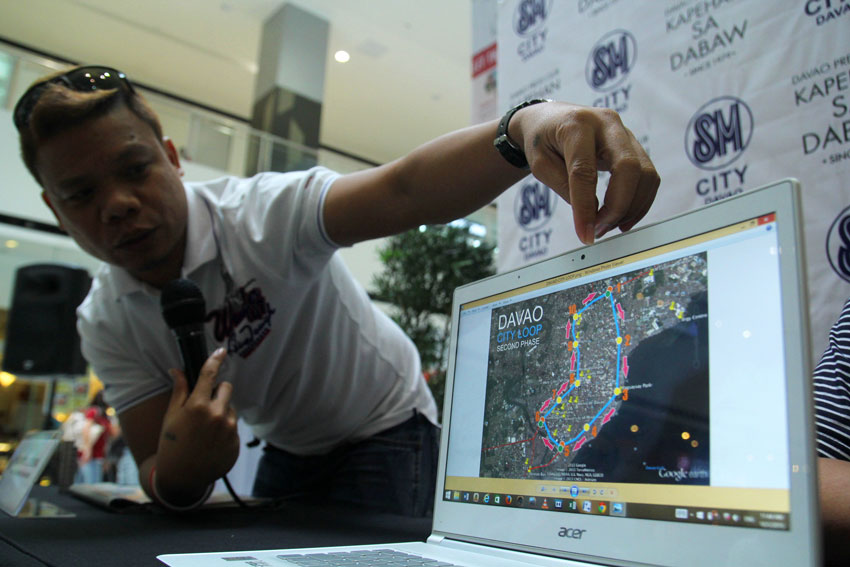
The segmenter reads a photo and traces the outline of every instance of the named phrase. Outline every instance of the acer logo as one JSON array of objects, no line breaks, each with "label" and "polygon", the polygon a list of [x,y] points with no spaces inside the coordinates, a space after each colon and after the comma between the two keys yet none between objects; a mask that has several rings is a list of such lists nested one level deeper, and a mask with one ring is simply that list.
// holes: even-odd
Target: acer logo
[{"label": "acer logo", "polygon": [[558,533],[558,537],[563,537],[575,539],[581,539],[586,529],[569,528],[565,527],[561,527]]}]

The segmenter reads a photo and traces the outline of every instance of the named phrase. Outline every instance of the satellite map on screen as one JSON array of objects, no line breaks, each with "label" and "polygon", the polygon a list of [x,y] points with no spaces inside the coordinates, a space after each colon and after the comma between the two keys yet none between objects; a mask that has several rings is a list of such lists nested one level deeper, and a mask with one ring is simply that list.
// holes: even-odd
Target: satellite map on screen
[{"label": "satellite map on screen", "polygon": [[481,477],[550,480],[698,484],[709,484],[709,440],[707,259],[704,252],[494,309],[491,316],[490,341],[480,473]]}]

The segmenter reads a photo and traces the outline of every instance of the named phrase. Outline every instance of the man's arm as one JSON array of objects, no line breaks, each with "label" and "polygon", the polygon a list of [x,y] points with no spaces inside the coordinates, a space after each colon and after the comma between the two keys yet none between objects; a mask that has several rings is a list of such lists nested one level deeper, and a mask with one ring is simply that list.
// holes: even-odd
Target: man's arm
[{"label": "man's arm", "polygon": [[821,457],[818,461],[818,468],[821,514],[824,539],[824,554],[827,564],[839,564],[834,562],[839,559],[846,560],[850,555],[850,462],[841,460]]},{"label": "man's arm", "polygon": [[[139,468],[140,485],[153,500],[170,507],[178,508],[199,503],[210,485],[229,471],[238,457],[239,447],[235,412],[229,404],[232,386],[225,381],[216,387],[215,380],[225,354],[222,348],[209,358],[203,366],[195,389],[190,394],[184,374],[178,371],[172,373],[176,383],[171,394],[162,394],[121,413],[119,418],[124,435]],[[156,488],[150,485],[155,476]]]},{"label": "man's arm", "polygon": [[[380,167],[344,176],[334,183],[326,198],[324,212],[325,226],[332,240],[344,245],[397,233],[422,224],[446,222],[467,214],[487,204],[507,188],[529,173],[510,165],[492,145],[497,134],[498,120],[461,130],[433,140],[400,159]],[[580,239],[587,244],[614,227],[627,231],[645,215],[654,199],[660,179],[644,150],[614,111],[552,102],[532,105],[517,112],[509,123],[509,136],[524,150],[533,174],[572,205],[576,231]],[[598,170],[611,171],[611,176],[602,208],[597,208],[596,187]]]},{"label": "man's arm", "polygon": [[147,494],[153,498],[148,481],[150,474],[150,468],[155,462],[158,443],[163,417],[168,406],[171,395],[164,393],[143,402],[119,414],[119,421],[125,440],[133,455],[139,469],[139,480],[142,487]]}]

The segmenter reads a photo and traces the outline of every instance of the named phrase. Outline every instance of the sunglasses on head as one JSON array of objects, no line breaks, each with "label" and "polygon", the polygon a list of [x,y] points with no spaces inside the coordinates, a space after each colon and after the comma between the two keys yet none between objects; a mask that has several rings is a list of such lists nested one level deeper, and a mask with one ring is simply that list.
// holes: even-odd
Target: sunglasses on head
[{"label": "sunglasses on head", "polygon": [[120,89],[126,92],[135,93],[134,89],[124,73],[112,68],[101,66],[83,66],[35,84],[24,93],[17,103],[14,110],[14,121],[16,128],[20,131],[27,127],[33,109],[46,88],[49,84],[60,84],[74,91],[85,92],[100,90]]}]

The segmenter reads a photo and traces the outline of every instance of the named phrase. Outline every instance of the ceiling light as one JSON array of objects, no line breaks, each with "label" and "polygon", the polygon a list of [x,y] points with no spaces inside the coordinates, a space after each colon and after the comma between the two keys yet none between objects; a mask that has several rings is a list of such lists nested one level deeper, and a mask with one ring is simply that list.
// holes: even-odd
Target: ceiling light
[{"label": "ceiling light", "polygon": [[19,243],[19,242],[15,240],[10,239],[5,241],[5,246],[10,249],[18,247]]},{"label": "ceiling light", "polygon": [[12,385],[16,380],[16,376],[13,374],[3,371],[5,372],[0,372],[0,386],[4,387],[8,387]]},{"label": "ceiling light", "polygon": [[349,53],[343,50],[338,50],[334,55],[334,57],[337,62],[344,63],[349,61],[350,57]]}]

